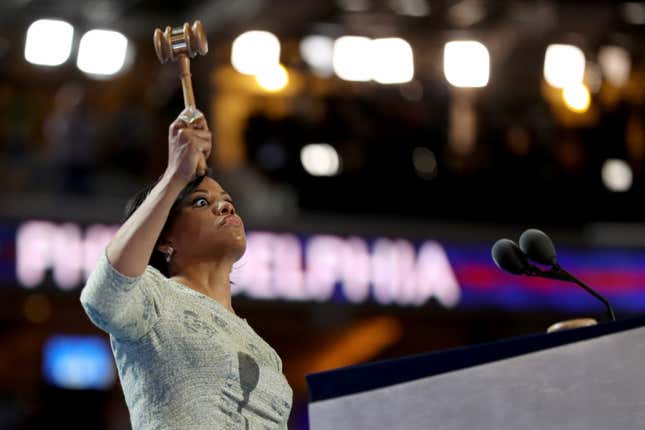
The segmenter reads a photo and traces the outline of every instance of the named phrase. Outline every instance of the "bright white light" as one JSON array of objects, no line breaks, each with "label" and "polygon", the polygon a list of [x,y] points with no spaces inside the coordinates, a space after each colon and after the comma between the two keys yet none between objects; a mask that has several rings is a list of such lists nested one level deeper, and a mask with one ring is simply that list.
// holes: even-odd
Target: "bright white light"
[{"label": "bright white light", "polygon": [[372,79],[382,84],[392,84],[403,83],[411,81],[414,75],[414,66],[412,49],[409,43],[403,39],[399,38],[384,38],[373,40],[371,50],[373,57],[371,62],[372,66]]},{"label": "bright white light", "polygon": [[583,79],[586,61],[585,56],[581,49],[573,45],[553,44],[547,47],[544,64],[544,79],[552,86],[558,88],[563,88],[572,85],[581,83]]},{"label": "bright white light", "polygon": [[590,95],[589,91],[585,85],[581,83],[566,86],[563,90],[563,99],[567,107],[571,110],[578,113],[582,113],[587,111],[590,105]]},{"label": "bright white light", "polygon": [[367,81],[372,80],[384,84],[391,84],[410,82],[414,75],[414,65],[412,48],[408,42],[399,38],[385,38],[372,40],[366,37],[352,36],[343,36],[335,41],[333,49],[333,69],[340,78],[349,81]]},{"label": "bright white light", "polygon": [[107,30],[98,30],[96,29],[86,32],[81,39],[77,61],[77,67],[85,73],[97,75],[111,75],[120,71],[124,64],[126,57],[128,42],[127,38],[119,32]]},{"label": "bright white light", "polygon": [[280,43],[277,37],[270,32],[262,31],[249,31],[242,34],[235,39],[232,46],[231,61],[234,68],[240,73],[250,75],[255,75],[260,73],[264,70],[271,69],[279,64],[280,52]]},{"label": "bright white light", "polygon": [[342,79],[350,81],[369,81],[372,77],[372,42],[369,38],[356,36],[344,36],[339,38],[334,42],[333,55],[333,68],[336,74]]},{"label": "bright white light", "polygon": [[598,54],[598,60],[603,74],[609,83],[617,87],[623,86],[629,78],[631,69],[631,60],[630,55],[627,50],[619,46],[606,46],[601,48]]},{"label": "bright white light", "polygon": [[307,172],[314,176],[332,176],[337,174],[340,169],[340,160],[338,154],[334,148],[328,144],[321,143],[317,144],[309,144],[303,147],[300,154],[301,163]]},{"label": "bright white light", "polygon": [[323,77],[327,77],[333,75],[333,53],[334,41],[330,37],[319,35],[312,35],[304,37],[299,46],[301,55],[304,60],[316,74]]},{"label": "bright white light", "polygon": [[27,32],[24,55],[26,60],[33,64],[51,66],[56,66],[62,64],[69,58],[72,46],[73,28],[69,23],[58,20],[43,19],[33,22],[29,27]]},{"label": "bright white light", "polygon": [[287,85],[289,80],[287,71],[283,65],[279,65],[261,70],[255,77],[258,84],[267,91],[274,92],[284,89]]},{"label": "bright white light", "polygon": [[620,159],[607,159],[602,166],[601,174],[602,180],[606,188],[611,191],[618,192],[623,192],[629,190],[631,187],[633,179],[633,173],[628,163]]},{"label": "bright white light", "polygon": [[482,43],[475,41],[453,41],[445,44],[444,51],[444,74],[448,82],[457,87],[485,87],[489,79],[490,58],[488,50]]}]

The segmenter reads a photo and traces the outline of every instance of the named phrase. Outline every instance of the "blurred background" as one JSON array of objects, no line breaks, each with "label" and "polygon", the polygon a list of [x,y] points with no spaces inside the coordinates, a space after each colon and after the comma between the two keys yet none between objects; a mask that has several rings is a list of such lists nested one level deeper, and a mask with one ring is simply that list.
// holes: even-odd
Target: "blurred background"
[{"label": "blurred background", "polygon": [[497,270],[490,257],[490,246],[502,236],[516,240],[525,227],[539,227],[554,237],[562,265],[610,299],[620,319],[645,311],[645,232],[643,199],[645,143],[645,3],[604,1],[418,0],[198,0],[187,2],[160,0],[2,0],[0,6],[0,429],[65,428],[130,429],[128,414],[105,335],[90,323],[77,300],[84,281],[119,223],[126,198],[164,173],[167,154],[167,127],[184,107],[176,63],[160,65],[152,46],[152,30],[201,19],[208,34],[209,53],[191,60],[197,106],[206,114],[216,142],[210,162],[217,177],[233,197],[248,229],[248,252],[234,270],[235,308],[280,354],[295,397],[289,428],[308,429],[306,374],[347,365],[543,332],[554,322],[581,315],[604,319],[602,306],[578,288],[561,283],[515,277]]}]

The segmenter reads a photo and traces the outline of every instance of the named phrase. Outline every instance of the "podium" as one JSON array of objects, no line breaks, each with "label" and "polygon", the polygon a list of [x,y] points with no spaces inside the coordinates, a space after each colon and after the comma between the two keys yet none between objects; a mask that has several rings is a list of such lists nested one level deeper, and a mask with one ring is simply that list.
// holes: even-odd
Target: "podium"
[{"label": "podium", "polygon": [[645,318],[636,318],[555,333],[533,335],[491,343],[342,368],[308,375],[310,429],[315,430],[374,429],[496,430],[509,429],[624,430],[645,428]]}]

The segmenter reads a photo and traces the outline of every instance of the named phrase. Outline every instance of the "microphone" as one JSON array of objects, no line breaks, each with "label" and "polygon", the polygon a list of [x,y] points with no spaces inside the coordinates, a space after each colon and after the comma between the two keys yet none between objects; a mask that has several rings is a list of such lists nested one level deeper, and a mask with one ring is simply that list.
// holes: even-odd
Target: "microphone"
[{"label": "microphone", "polygon": [[574,283],[581,287],[605,305],[609,317],[612,321],[616,321],[614,310],[608,301],[600,294],[564,269],[558,264],[556,250],[550,237],[540,230],[534,229],[527,229],[520,237],[520,251],[526,255],[530,259],[538,263],[551,267],[549,270],[545,271],[534,266],[529,265],[525,274],[532,276],[544,277]]},{"label": "microphone", "polygon": [[528,262],[528,258],[525,252],[514,242],[508,239],[499,239],[493,246],[491,253],[494,261],[497,267],[511,274],[533,276],[568,281],[568,278],[564,278],[557,272],[551,270],[546,271]]},{"label": "microphone", "polygon": [[509,273],[519,275],[526,274],[530,265],[525,254],[521,250],[516,243],[508,239],[499,239],[493,246],[491,251],[492,257],[497,267]]},{"label": "microphone", "polygon": [[542,231],[535,229],[528,229],[520,235],[519,244],[520,248],[531,260],[544,265],[552,266],[557,264],[557,256],[555,248],[550,238]]}]

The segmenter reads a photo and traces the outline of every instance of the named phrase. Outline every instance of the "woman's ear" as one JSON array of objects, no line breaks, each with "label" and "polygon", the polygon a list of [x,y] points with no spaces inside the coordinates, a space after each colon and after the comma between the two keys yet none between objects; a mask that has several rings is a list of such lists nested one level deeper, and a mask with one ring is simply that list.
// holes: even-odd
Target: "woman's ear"
[{"label": "woman's ear", "polygon": [[164,236],[160,238],[155,247],[155,250],[159,251],[164,254],[168,254],[170,248],[172,248],[172,241],[168,238]]}]

